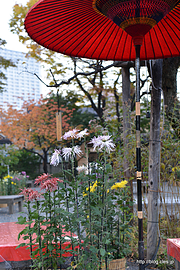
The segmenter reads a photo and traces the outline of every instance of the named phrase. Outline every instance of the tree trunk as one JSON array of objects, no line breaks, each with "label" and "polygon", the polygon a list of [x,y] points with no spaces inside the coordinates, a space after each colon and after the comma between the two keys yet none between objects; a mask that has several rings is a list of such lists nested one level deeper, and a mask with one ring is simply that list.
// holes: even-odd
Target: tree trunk
[{"label": "tree trunk", "polygon": [[124,158],[123,162],[124,174],[126,180],[127,180],[130,187],[131,199],[132,202],[133,200],[133,190],[132,181],[130,181],[130,174],[129,159],[128,159],[130,147],[129,140],[129,136],[131,132],[131,105],[130,86],[130,72],[128,67],[123,67],[122,70],[122,89],[123,109],[123,136],[124,154]]},{"label": "tree trunk", "polygon": [[179,138],[180,136],[180,103],[177,99],[177,71],[180,65],[180,57],[176,57],[172,58],[168,58],[163,60],[163,64],[162,83],[162,87],[164,95],[164,100],[166,111],[166,115],[176,133]]},{"label": "tree trunk", "polygon": [[48,174],[46,173],[48,173],[47,162],[47,151],[43,149],[43,169],[44,173]]},{"label": "tree trunk", "polygon": [[149,185],[148,194],[148,215],[147,238],[147,259],[152,260],[156,250],[157,245],[158,225],[159,227],[158,220],[158,191],[160,176],[160,119],[161,97],[161,92],[160,87],[161,89],[162,75],[162,60],[154,60],[152,67],[152,78],[154,86],[152,87],[151,98],[151,107],[150,130],[149,153],[149,162],[148,187]]}]

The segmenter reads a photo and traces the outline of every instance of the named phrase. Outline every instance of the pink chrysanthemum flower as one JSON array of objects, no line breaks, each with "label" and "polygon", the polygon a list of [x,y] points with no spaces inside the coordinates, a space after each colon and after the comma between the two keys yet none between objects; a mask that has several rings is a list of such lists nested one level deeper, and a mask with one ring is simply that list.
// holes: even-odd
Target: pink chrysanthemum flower
[{"label": "pink chrysanthemum flower", "polygon": [[35,179],[35,184],[39,184],[47,180],[51,177],[51,175],[43,173],[42,175],[38,176],[39,177]]},{"label": "pink chrysanthemum flower", "polygon": [[30,188],[24,188],[20,194],[24,195],[26,200],[30,201],[37,200],[39,198],[40,198],[41,195],[42,194],[37,191]]},{"label": "pink chrysanthemum flower", "polygon": [[56,149],[55,148],[53,155],[52,154],[50,165],[51,165],[57,166],[58,165],[60,161],[60,156],[59,158],[60,151]]},{"label": "pink chrysanthemum flower", "polygon": [[25,197],[29,196],[29,195],[32,190],[31,188],[23,188],[25,189],[21,189],[21,193],[18,193],[24,195]]},{"label": "pink chrysanthemum flower", "polygon": [[41,182],[41,190],[44,189],[46,189],[46,191],[50,191],[51,192],[57,190],[58,186],[58,182],[62,182],[64,181],[57,178],[49,178],[49,179],[43,182]]},{"label": "pink chrysanthemum flower", "polygon": [[32,191],[29,195],[29,201],[31,201],[36,200],[36,201],[41,197],[41,193],[40,193],[36,190],[32,190]]}]

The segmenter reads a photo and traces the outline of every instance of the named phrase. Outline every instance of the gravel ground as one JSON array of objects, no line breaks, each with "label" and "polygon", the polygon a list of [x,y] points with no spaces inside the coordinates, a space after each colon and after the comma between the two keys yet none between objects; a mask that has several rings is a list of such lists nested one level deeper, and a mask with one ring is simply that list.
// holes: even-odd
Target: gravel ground
[{"label": "gravel ground", "polygon": [[[18,217],[21,216],[19,215],[26,216],[26,213],[20,213],[18,210],[18,204],[15,204],[14,207],[14,214],[9,214],[8,211],[9,213],[9,208],[7,207],[0,208],[0,223],[12,222],[16,222],[18,221]],[[26,210],[27,209],[23,208],[23,212],[26,212]]]},{"label": "gravel ground", "polygon": [[139,266],[136,262],[132,262],[131,260],[131,262],[128,260],[127,259],[126,265],[126,269],[129,270],[139,270]]}]

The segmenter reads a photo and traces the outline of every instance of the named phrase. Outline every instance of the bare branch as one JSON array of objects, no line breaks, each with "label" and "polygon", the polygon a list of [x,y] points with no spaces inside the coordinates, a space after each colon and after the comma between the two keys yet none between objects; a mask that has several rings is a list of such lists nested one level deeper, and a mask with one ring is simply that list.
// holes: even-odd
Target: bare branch
[{"label": "bare branch", "polygon": [[28,152],[36,154],[42,159],[43,159],[43,157],[40,153],[35,151],[32,149],[28,149],[25,147],[22,148]]},{"label": "bare branch", "polygon": [[56,86],[57,84],[57,82],[54,76],[54,74],[53,74],[51,69],[50,68],[50,72],[52,76],[55,83]]}]

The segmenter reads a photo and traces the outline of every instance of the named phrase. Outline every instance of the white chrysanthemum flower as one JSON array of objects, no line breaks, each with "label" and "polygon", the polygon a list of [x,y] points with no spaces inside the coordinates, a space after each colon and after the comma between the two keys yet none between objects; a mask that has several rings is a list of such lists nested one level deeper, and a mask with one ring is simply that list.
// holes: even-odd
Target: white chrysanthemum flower
[{"label": "white chrysanthemum flower", "polygon": [[98,149],[101,145],[102,143],[102,141],[99,135],[98,137],[96,137],[92,138],[90,142],[88,143],[93,144],[93,151],[95,151],[97,147]]},{"label": "white chrysanthemum flower", "polygon": [[108,140],[102,143],[101,150],[104,148],[105,148],[105,150],[109,153],[115,149],[115,145],[112,141],[111,139],[109,140]]},{"label": "white chrysanthemum flower", "polygon": [[85,136],[88,136],[89,134],[87,131],[89,130],[87,128],[77,134],[76,137],[76,138],[81,139]]},{"label": "white chrysanthemum flower", "polygon": [[101,144],[102,140],[101,140],[100,136],[96,137],[93,137],[89,143],[92,144],[93,144],[94,148],[95,147]]},{"label": "white chrysanthemum flower", "polygon": [[83,154],[79,146],[75,146],[71,148],[63,148],[62,151],[62,156],[65,158],[70,158],[75,156],[76,155],[81,156]]},{"label": "white chrysanthemum flower", "polygon": [[60,161],[60,156],[59,158],[60,151],[56,149],[55,149],[54,153],[52,155],[50,165],[51,165],[57,166],[58,165]]},{"label": "white chrysanthemum flower", "polygon": [[97,148],[98,151],[104,150],[108,152],[109,153],[114,150],[115,146],[115,145],[112,141],[111,136],[107,135],[103,135],[105,136],[100,136],[92,138],[90,142],[92,145],[93,143],[93,150],[94,152]]},{"label": "white chrysanthemum flower", "polygon": [[70,158],[72,154],[72,148],[65,147],[67,148],[63,148],[62,151],[62,156],[65,158]]},{"label": "white chrysanthemum flower", "polygon": [[77,134],[79,131],[78,129],[74,129],[72,130],[71,130],[65,133],[62,137],[63,139],[67,140],[69,138],[76,138]]},{"label": "white chrysanthemum flower", "polygon": [[103,136],[99,136],[102,141],[106,141],[110,139],[112,137],[109,135],[101,135]]},{"label": "white chrysanthemum flower", "polygon": [[86,173],[88,172],[88,170],[87,166],[83,165],[81,166],[79,166],[76,168],[78,172],[79,173],[83,172]]},{"label": "white chrysanthemum flower", "polygon": [[84,153],[80,150],[82,149],[78,146],[74,146],[73,149],[73,153],[74,151],[73,155],[75,156],[75,154],[79,156],[80,156]]}]

